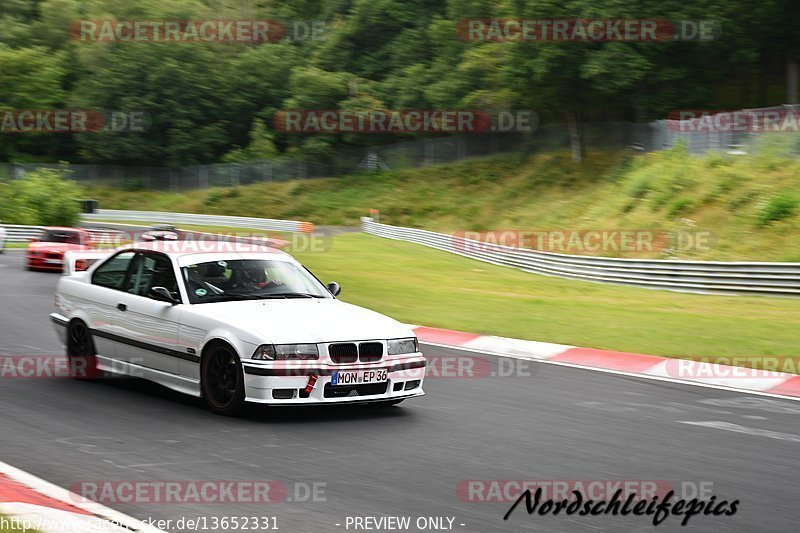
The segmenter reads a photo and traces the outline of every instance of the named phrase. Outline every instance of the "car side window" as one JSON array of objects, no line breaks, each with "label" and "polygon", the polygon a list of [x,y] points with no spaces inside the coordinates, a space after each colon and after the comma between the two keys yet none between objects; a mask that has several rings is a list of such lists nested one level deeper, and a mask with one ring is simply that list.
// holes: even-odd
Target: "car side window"
[{"label": "car side window", "polygon": [[92,275],[92,284],[116,290],[124,290],[123,288],[128,270],[134,257],[134,252],[122,252],[117,254],[98,267]]},{"label": "car side window", "polygon": [[171,260],[166,256],[155,253],[138,253],[131,274],[130,281],[127,292],[141,296],[148,297],[150,290],[154,287],[165,287],[176,299],[180,299],[178,288],[178,284],[174,272]]}]

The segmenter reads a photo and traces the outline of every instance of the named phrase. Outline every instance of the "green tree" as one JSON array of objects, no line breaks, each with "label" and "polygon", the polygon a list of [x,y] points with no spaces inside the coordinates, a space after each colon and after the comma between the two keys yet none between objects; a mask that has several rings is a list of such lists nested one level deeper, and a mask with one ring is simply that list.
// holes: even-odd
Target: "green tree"
[{"label": "green tree", "polygon": [[250,142],[246,147],[235,149],[229,152],[223,157],[223,161],[228,162],[245,162],[249,161],[275,158],[279,154],[274,142],[274,136],[268,132],[262,120],[256,118],[253,123],[250,133]]},{"label": "green tree", "polygon": [[93,72],[83,77],[75,90],[74,101],[78,106],[101,110],[143,113],[149,120],[145,131],[111,130],[81,135],[78,140],[84,158],[99,163],[144,164],[177,166],[217,161],[230,146],[229,129],[233,117],[228,96],[237,89],[229,74],[230,65],[222,54],[223,49],[187,43],[171,44],[131,43],[104,47],[89,58],[93,65]]},{"label": "green tree", "polygon": [[45,168],[40,168],[26,174],[23,178],[15,179],[2,184],[0,188],[0,219],[6,223],[26,225],[61,226],[75,226],[79,221],[81,191],[77,184],[68,178],[66,172]]},{"label": "green tree", "polygon": [[[49,110],[62,107],[66,94],[62,88],[65,71],[61,64],[63,55],[60,51],[55,53],[43,47],[9,48],[0,44],[0,111],[31,110]],[[63,134],[55,139],[53,134],[32,133],[0,133],[0,160],[24,159],[33,157],[40,157],[46,160],[58,156],[61,148],[70,142]]]}]

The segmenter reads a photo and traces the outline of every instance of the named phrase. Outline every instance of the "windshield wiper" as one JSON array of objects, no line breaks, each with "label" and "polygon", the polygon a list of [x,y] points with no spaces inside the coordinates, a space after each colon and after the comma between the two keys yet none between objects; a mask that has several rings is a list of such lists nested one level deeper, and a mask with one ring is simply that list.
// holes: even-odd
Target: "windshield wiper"
[{"label": "windshield wiper", "polygon": [[205,295],[202,300],[196,303],[218,302],[225,301],[243,301],[252,300],[275,299],[319,298],[324,298],[324,296],[317,295],[309,293],[299,293],[281,292],[283,293],[259,294],[252,293],[246,294],[236,293],[214,294]]},{"label": "windshield wiper", "polygon": [[203,299],[196,303],[217,302],[224,301],[245,300],[249,300],[253,298],[247,295],[232,293],[223,293],[219,294],[209,294],[201,298]]},{"label": "windshield wiper", "polygon": [[253,295],[257,298],[270,299],[285,298],[289,299],[292,298],[323,298],[325,297],[309,293],[293,292],[282,292],[280,293],[273,293],[261,295]]}]

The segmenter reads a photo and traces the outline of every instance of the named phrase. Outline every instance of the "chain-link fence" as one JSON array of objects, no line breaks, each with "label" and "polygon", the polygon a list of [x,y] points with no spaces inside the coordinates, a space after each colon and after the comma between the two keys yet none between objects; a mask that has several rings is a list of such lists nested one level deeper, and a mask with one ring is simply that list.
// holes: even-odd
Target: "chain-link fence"
[{"label": "chain-link fence", "polygon": [[[653,123],[656,127],[654,131],[657,144],[653,149],[668,148],[681,141],[691,154],[701,154],[714,151],[723,151],[738,155],[768,152],[793,157],[800,155],[800,105],[786,105],[765,108],[747,109],[714,113],[687,110],[684,114],[695,118],[680,120],[661,120]],[[677,117],[681,117],[681,112],[675,112]]]},{"label": "chain-link fence", "polygon": [[[398,170],[497,154],[517,152],[522,154],[570,148],[571,134],[563,123],[542,124],[533,132],[471,134],[458,136],[430,138],[381,146],[340,149],[335,156],[319,161],[307,161],[280,159],[190,166],[174,169],[163,167],[100,165],[20,164],[0,163],[0,179],[21,177],[28,171],[41,167],[68,168],[73,179],[87,185],[106,186],[131,190],[148,189],[178,191],[202,188],[335,176],[365,170]],[[777,117],[778,121],[790,121],[800,117],[800,109],[796,105],[735,111],[740,128],[713,118],[686,120],[661,120],[648,123],[614,122],[590,122],[581,124],[581,136],[586,148],[619,149],[629,147],[643,151],[665,150],[680,142],[693,154],[720,151],[741,155],[764,151],[793,156],[800,154],[800,128],[791,126],[781,130],[763,128],[764,116]],[[730,120],[734,113],[719,115]]]},{"label": "chain-link fence", "polygon": [[18,164],[0,163],[0,177],[19,178],[29,171],[42,167],[68,169],[72,179],[86,185],[115,187],[131,190],[148,189],[178,191],[211,187],[244,185],[248,184],[334,176],[365,170],[397,170],[439,163],[454,162],[469,158],[522,150],[529,151],[533,149],[530,136],[521,134],[491,134],[433,138],[368,148],[340,149],[335,156],[323,161],[289,160],[283,159],[187,166],[176,169],[164,167],[106,165]]}]

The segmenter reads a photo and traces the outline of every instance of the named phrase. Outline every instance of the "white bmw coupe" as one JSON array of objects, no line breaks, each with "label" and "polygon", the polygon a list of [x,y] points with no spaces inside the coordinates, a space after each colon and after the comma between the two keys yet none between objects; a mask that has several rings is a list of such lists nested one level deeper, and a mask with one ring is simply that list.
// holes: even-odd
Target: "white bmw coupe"
[{"label": "white bmw coupe", "polygon": [[[211,411],[228,415],[238,413],[246,402],[277,405],[299,405],[365,402],[392,404],[421,395],[426,363],[412,329],[384,315],[337,300],[339,285],[333,282],[326,286],[290,255],[278,250],[248,245],[247,249],[190,250],[191,242],[132,243],[98,259],[97,252],[69,252],[55,295],[56,312],[50,315],[78,378],[116,374],[141,377],[187,394],[204,398]],[[229,249],[242,245],[228,243]]]}]

